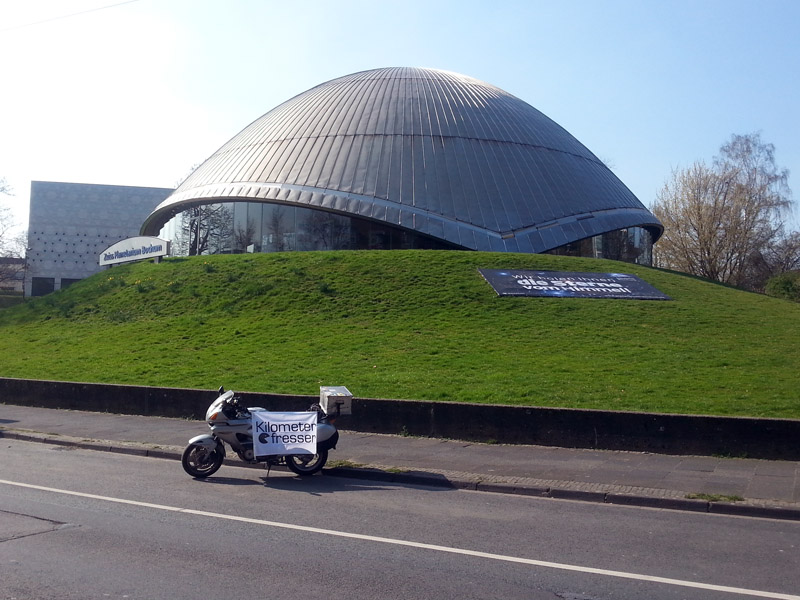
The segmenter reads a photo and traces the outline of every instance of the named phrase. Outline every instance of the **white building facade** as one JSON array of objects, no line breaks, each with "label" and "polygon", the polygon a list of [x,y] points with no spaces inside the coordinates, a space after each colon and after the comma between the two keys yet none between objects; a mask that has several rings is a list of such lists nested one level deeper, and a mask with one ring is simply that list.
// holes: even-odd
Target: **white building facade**
[{"label": "white building facade", "polygon": [[64,288],[101,270],[97,260],[101,252],[116,242],[137,235],[141,224],[157,205],[172,193],[173,189],[106,185],[34,181],[31,185],[26,274],[24,283],[26,296],[39,296]]}]

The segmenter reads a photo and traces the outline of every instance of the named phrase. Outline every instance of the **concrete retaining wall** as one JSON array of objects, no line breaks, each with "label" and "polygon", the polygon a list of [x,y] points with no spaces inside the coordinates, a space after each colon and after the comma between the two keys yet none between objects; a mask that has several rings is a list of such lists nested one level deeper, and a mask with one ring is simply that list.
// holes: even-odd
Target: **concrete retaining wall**
[{"label": "concrete retaining wall", "polygon": [[[341,417],[336,424],[344,430],[447,438],[486,442],[640,451],[674,454],[727,455],[739,457],[800,460],[800,420],[694,416],[587,410],[353,398],[353,416]],[[202,390],[61,382],[0,378],[0,399],[10,404],[66,409],[198,419],[203,419],[208,405],[216,396],[216,390]],[[306,410],[319,396],[240,393],[246,406],[261,406],[270,410]]]}]

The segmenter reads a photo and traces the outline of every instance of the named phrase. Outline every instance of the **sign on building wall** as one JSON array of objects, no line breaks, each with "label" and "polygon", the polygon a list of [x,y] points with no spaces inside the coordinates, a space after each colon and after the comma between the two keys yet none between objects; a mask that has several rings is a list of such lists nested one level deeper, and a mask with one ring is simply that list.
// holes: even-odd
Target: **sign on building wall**
[{"label": "sign on building wall", "polygon": [[671,298],[634,275],[617,273],[590,273],[546,271],[500,270],[478,269],[481,274],[500,296],[569,297],[657,300],[671,300]]},{"label": "sign on building wall", "polygon": [[102,252],[99,257],[98,262],[100,266],[111,265],[120,263],[153,258],[157,258],[168,255],[170,242],[156,237],[137,236],[125,239],[114,244]]}]

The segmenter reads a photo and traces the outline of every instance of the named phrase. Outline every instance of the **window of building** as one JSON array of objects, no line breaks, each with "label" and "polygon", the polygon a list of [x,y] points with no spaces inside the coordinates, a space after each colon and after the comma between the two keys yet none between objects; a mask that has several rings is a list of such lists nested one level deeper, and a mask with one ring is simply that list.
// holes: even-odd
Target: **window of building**
[{"label": "window of building", "polygon": [[55,278],[39,277],[32,277],[31,282],[31,295],[33,297],[46,295],[54,291],[55,287]]}]

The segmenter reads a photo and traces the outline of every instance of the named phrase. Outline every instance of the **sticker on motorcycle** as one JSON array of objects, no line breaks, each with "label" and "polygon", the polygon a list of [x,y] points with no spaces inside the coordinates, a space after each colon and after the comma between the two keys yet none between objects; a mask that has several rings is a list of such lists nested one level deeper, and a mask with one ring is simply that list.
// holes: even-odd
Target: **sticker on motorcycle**
[{"label": "sticker on motorcycle", "polygon": [[317,454],[317,412],[288,412],[252,411],[252,426],[255,456],[283,455],[292,454]]}]

